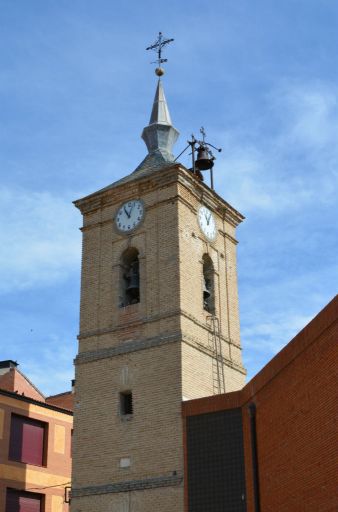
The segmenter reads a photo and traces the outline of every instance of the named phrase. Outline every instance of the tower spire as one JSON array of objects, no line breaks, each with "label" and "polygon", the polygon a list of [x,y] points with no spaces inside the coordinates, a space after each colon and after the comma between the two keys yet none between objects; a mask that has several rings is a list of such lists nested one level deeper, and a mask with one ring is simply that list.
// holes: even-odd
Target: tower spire
[{"label": "tower spire", "polygon": [[171,119],[162,84],[161,79],[159,79],[158,82],[153,104],[149,125],[156,123],[165,124],[171,125]]},{"label": "tower spire", "polygon": [[149,155],[156,155],[163,158],[163,163],[172,162],[174,159],[172,152],[172,148],[178,137],[179,133],[172,124],[170,115],[163,88],[162,82],[160,77],[164,74],[164,69],[160,66],[168,60],[162,57],[163,48],[174,40],[165,38],[160,31],[157,40],[145,50],[154,50],[157,54],[157,59],[155,62],[158,66],[155,70],[155,74],[159,77],[151,114],[150,118],[149,125],[144,128],[142,133],[142,137],[148,149]]},{"label": "tower spire", "polygon": [[160,153],[166,162],[172,162],[174,158],[172,151],[173,146],[180,134],[172,124],[168,106],[166,101],[163,86],[160,78],[158,82],[152,109],[149,125],[144,128],[142,133],[142,137],[148,149],[149,154]]},{"label": "tower spire", "polygon": [[164,69],[160,66],[168,60],[162,57],[163,48],[173,41],[173,39],[166,39],[160,32],[156,41],[145,50],[154,50],[157,54],[155,74],[158,76],[157,86],[151,112],[149,123],[143,130],[141,136],[147,147],[148,153],[143,160],[131,174],[114,183],[113,186],[136,178],[156,172],[162,169],[175,161],[174,155],[172,153],[173,146],[179,135],[178,130],[173,126],[165,96],[161,78],[164,73]]}]

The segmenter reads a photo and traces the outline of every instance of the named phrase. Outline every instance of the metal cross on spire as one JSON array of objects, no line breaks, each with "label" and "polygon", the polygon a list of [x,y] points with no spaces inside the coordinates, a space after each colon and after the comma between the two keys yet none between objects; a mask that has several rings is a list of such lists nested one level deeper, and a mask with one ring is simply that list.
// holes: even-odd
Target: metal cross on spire
[{"label": "metal cross on spire", "polygon": [[153,50],[157,53],[158,57],[156,61],[152,62],[157,64],[159,66],[155,69],[155,73],[159,76],[161,76],[164,74],[164,70],[161,66],[162,63],[167,62],[168,59],[163,59],[162,57],[162,53],[163,47],[171,42],[175,41],[174,40],[173,38],[168,39],[164,38],[162,32],[159,32],[158,38],[157,39],[154,44],[153,44],[145,49],[148,50]]}]

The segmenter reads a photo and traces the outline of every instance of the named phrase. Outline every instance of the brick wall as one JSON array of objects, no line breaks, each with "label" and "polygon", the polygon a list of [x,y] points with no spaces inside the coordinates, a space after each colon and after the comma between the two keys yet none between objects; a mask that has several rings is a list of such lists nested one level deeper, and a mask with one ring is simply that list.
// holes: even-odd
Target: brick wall
[{"label": "brick wall", "polygon": [[[183,416],[187,416],[234,408],[242,407],[244,435],[247,499],[247,512],[255,512],[254,501],[251,443],[248,409],[248,404],[254,403],[256,407],[256,416],[259,486],[259,498],[262,511],[295,512],[310,511],[327,512],[336,510],[338,501],[336,481],[338,466],[336,454],[336,442],[338,431],[336,420],[337,410],[338,295],[311,322],[240,391],[223,395],[185,402],[183,406]],[[186,510],[188,510],[188,498],[186,490]]]},{"label": "brick wall", "polygon": [[[93,494],[100,495],[98,510],[107,510],[108,505],[123,512],[126,498],[118,490],[128,489],[135,494],[135,510],[146,511],[153,499],[152,509],[183,511],[183,489],[182,484],[183,462],[181,398],[206,396],[212,392],[212,353],[202,298],[202,256],[208,252],[214,261],[217,298],[217,313],[221,320],[221,332],[229,390],[242,387],[245,375],[241,359],[236,278],[235,227],[242,219],[241,215],[205,186],[196,182],[187,171],[177,166],[93,195],[76,203],[84,215],[79,353],[76,359],[76,377],[73,482],[74,488],[72,508],[84,512],[92,510]],[[140,276],[140,303],[120,308],[119,292],[121,281],[121,254],[129,247],[135,247],[139,254]],[[145,205],[146,217],[138,229],[128,235],[121,234],[114,228],[114,217],[121,204],[133,198],[141,198]],[[214,243],[207,243],[200,231],[197,221],[197,210],[202,203],[212,209],[217,220],[218,236]],[[125,389],[132,391],[135,410],[132,418],[124,422],[119,411],[119,393]],[[122,469],[119,464],[123,457],[130,458],[130,466]]]},{"label": "brick wall", "polygon": [[2,389],[24,395],[37,400],[45,401],[44,395],[29,381],[25,375],[15,368],[9,368],[7,372],[0,376],[0,389]]},{"label": "brick wall", "polygon": [[74,401],[74,394],[70,391],[68,392],[62,393],[55,395],[47,397],[46,398],[46,403],[59,407],[73,411]]}]

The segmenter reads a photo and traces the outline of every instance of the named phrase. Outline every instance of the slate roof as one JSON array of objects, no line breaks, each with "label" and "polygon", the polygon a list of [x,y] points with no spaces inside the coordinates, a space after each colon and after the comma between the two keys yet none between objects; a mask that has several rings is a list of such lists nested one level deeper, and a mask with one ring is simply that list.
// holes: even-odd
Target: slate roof
[{"label": "slate roof", "polygon": [[98,193],[108,190],[125,183],[148,176],[165,168],[174,163],[174,160],[159,150],[147,155],[144,159],[134,171],[128,175],[109,185],[98,191]]},{"label": "slate roof", "polygon": [[172,147],[180,133],[173,127],[161,80],[159,80],[157,86],[149,123],[143,130],[142,137],[146,144],[148,149],[148,154],[132,173],[95,192],[87,197],[112,189],[122,184],[142,178],[164,169],[175,162],[172,152]]}]

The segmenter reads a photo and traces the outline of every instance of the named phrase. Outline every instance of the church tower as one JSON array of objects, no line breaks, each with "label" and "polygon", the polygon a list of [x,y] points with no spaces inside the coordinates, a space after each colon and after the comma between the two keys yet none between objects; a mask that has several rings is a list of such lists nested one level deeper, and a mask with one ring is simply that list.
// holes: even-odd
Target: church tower
[{"label": "church tower", "polygon": [[162,82],[159,78],[149,124],[142,132],[149,153],[135,171],[103,189],[75,202],[83,216],[83,244],[79,346],[76,361],[76,395],[73,452],[72,512],[183,512],[183,441],[181,410],[182,400],[237,390],[244,385],[245,373],[241,360],[236,268],[236,227],[243,219],[242,215],[199,179],[193,172],[174,160],[172,149],[178,134],[171,121]]}]

